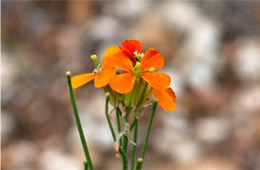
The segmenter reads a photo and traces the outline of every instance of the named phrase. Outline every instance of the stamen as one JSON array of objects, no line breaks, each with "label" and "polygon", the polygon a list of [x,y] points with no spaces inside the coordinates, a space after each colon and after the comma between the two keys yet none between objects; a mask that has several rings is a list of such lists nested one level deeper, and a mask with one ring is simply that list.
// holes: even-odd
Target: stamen
[{"label": "stamen", "polygon": [[92,73],[97,74],[98,70],[97,72],[97,69],[94,69]]},{"label": "stamen", "polygon": [[133,53],[135,57],[136,58],[140,61],[142,57],[142,54],[140,54],[136,51]]}]

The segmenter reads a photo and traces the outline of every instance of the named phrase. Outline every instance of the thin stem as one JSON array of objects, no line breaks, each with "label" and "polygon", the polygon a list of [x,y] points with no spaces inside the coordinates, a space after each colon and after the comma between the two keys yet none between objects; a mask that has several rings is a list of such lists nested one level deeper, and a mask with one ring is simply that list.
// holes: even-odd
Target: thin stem
[{"label": "thin stem", "polygon": [[78,130],[82,145],[85,155],[88,165],[90,170],[93,170],[93,166],[91,158],[89,153],[87,144],[82,127],[80,117],[78,113],[77,107],[75,99],[74,94],[72,87],[71,80],[71,74],[72,73],[68,72],[66,74],[69,88],[70,96],[71,101],[74,113],[74,118],[75,116],[76,123]]},{"label": "thin stem", "polygon": [[143,159],[142,158],[138,158],[137,161],[137,165],[136,170],[141,170],[142,169]]},{"label": "thin stem", "polygon": [[138,134],[138,118],[137,120],[136,118],[137,122],[135,125],[134,137],[134,141],[135,145],[133,145],[132,155],[131,170],[134,170],[136,159],[136,150],[137,146]]},{"label": "thin stem", "polygon": [[88,170],[88,164],[85,160],[84,165],[84,170]]},{"label": "thin stem", "polygon": [[106,96],[105,112],[106,117],[110,130],[114,141],[116,141],[116,136],[111,120],[109,114],[109,93],[107,93]]},{"label": "thin stem", "polygon": [[[109,97],[107,94],[106,99],[106,103],[105,110],[106,116],[111,132],[114,142],[116,142],[116,137],[114,129],[112,125],[111,119],[109,117],[108,107],[109,101]],[[121,155],[122,165],[123,169],[126,170],[127,170],[127,159],[125,154],[121,148],[120,147],[119,145],[119,151]],[[121,112],[119,108],[117,108],[117,112],[118,114],[116,115],[119,115],[119,117]],[[119,120],[119,125],[118,127],[120,128],[120,117],[116,118]],[[120,133],[120,129],[119,130]]]},{"label": "thin stem", "polygon": [[148,86],[148,83],[146,82],[142,93],[140,99],[138,103],[137,108],[139,108],[139,107],[143,102]]},{"label": "thin stem", "polygon": [[[123,139],[123,151],[126,156],[126,164],[124,168],[127,168],[123,170],[127,170],[128,168],[128,159],[127,161],[128,155],[127,157],[128,153],[127,155],[128,151],[128,138],[127,134],[124,134]],[[127,107],[126,115],[123,117],[124,121],[124,123],[125,127],[128,123],[128,119],[132,108],[130,107],[131,106]],[[126,129],[127,131],[128,131],[128,129]],[[125,132],[127,133],[129,132],[127,132]]]},{"label": "thin stem", "polygon": [[122,115],[121,111],[120,111],[119,107],[116,107],[116,113],[117,127],[119,133],[121,130],[120,116]]},{"label": "thin stem", "polygon": [[[127,156],[128,144],[128,137],[125,133],[123,138],[124,140],[123,146],[123,150]],[[126,115],[124,117],[124,123],[125,125],[128,124],[128,119],[132,108],[130,106],[128,107],[127,108]]]},{"label": "thin stem", "polygon": [[130,131],[133,129],[138,121],[138,118],[136,116],[135,118],[131,125],[130,126]]},{"label": "thin stem", "polygon": [[121,148],[119,148],[119,151],[122,157],[122,166],[123,170],[127,170],[128,168],[128,164],[127,157],[124,152],[123,152]]},{"label": "thin stem", "polygon": [[[119,107],[116,107],[116,115],[117,129],[119,134],[121,131],[121,121],[120,120],[122,119],[120,119],[122,115],[122,113]],[[120,138],[119,142],[119,146],[123,145],[122,144],[122,138]]]},{"label": "thin stem", "polygon": [[153,103],[152,110],[148,124],[147,130],[146,133],[144,142],[141,152],[139,159],[138,157],[138,161],[137,165],[136,170],[141,170],[142,168],[144,158],[147,148],[150,134],[153,120],[157,106],[158,101],[154,101]]},{"label": "thin stem", "polygon": [[[122,166],[123,170],[127,170],[127,158],[121,147],[122,143],[122,141],[120,137],[119,144],[119,151],[121,155]],[[122,115],[122,113],[119,107],[116,107],[116,113],[117,125],[118,133],[122,132],[121,131],[121,125],[120,118]]]}]

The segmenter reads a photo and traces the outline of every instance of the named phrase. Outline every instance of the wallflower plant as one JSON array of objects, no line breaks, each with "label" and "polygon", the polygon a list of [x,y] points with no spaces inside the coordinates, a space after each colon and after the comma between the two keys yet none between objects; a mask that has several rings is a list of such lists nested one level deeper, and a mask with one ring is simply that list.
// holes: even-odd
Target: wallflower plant
[{"label": "wallflower plant", "polygon": [[[94,79],[94,86],[97,88],[103,88],[105,92],[106,96],[105,114],[114,142],[114,149],[116,157],[121,158],[123,170],[128,170],[129,166],[128,165],[128,148],[130,144],[132,146],[131,163],[131,170],[141,170],[143,164],[144,158],[148,143],[153,120],[157,106],[157,104],[166,111],[174,111],[175,109],[176,97],[174,91],[169,87],[171,80],[170,76],[161,72],[155,72],[164,66],[164,60],[159,51],[153,48],[149,48],[145,53],[142,53],[142,44],[136,40],[124,40],[120,46],[110,46],[104,53],[102,64],[99,64],[96,54],[91,56],[96,68],[92,73],[88,73],[77,75],[72,77],[70,72],[66,73],[68,81],[69,90],[75,118],[86,159],[84,164],[85,169],[93,170],[93,166],[82,128],[73,91]],[[140,117],[142,117],[145,107],[152,105],[152,109],[144,141],[139,157],[137,157],[138,125]],[[114,108],[116,119],[116,131],[114,128],[109,111],[109,103]]]}]

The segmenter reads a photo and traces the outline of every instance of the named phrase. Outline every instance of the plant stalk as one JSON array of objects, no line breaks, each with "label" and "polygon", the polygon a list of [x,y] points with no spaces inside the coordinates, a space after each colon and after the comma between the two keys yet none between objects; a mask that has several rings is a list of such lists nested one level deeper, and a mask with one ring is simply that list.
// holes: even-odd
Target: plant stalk
[{"label": "plant stalk", "polygon": [[[124,134],[123,137],[123,151],[126,156],[126,165],[124,165],[124,170],[127,170],[128,168],[128,155],[127,157],[128,153],[128,138],[127,134]],[[124,122],[124,126],[126,126],[128,123],[128,119],[132,108],[130,106],[128,107],[127,108],[126,114],[123,118]],[[126,129],[126,133],[128,133],[128,130],[130,129]]]},{"label": "plant stalk", "polygon": [[116,115],[117,125],[117,129],[119,133],[121,131],[121,127],[120,118],[122,114],[119,108],[120,107],[116,107]]},{"label": "plant stalk", "polygon": [[[111,120],[109,116],[109,95],[106,95],[106,99],[105,112],[106,116],[109,126],[113,139],[114,142],[116,142],[116,136]],[[119,147],[119,153],[121,154],[122,166],[124,170],[127,170],[127,159],[125,154],[122,150],[120,146]],[[119,124],[118,128],[120,128],[120,120],[118,116]],[[117,109],[117,112],[119,115],[118,111]],[[120,112],[121,112],[120,109],[119,112]]]},{"label": "plant stalk", "polygon": [[135,125],[134,137],[134,141],[135,145],[133,145],[132,154],[131,170],[134,170],[135,167],[136,157],[137,141],[138,139],[138,120],[137,118],[137,123]]},{"label": "plant stalk", "polygon": [[151,130],[153,120],[155,113],[157,107],[158,101],[154,101],[152,106],[152,110],[148,124],[148,126],[146,132],[144,143],[141,151],[140,158],[139,156],[137,165],[136,170],[141,170],[142,168],[143,163],[145,154],[147,149],[149,138]]},{"label": "plant stalk", "polygon": [[76,122],[77,127],[81,141],[82,145],[85,155],[87,161],[86,161],[90,170],[93,170],[93,166],[91,158],[89,152],[87,144],[82,127],[80,118],[77,107],[75,99],[74,94],[72,87],[71,78],[71,73],[69,72],[66,73],[69,89],[70,97],[74,113],[74,115]]},{"label": "plant stalk", "polygon": [[114,142],[116,141],[116,136],[111,120],[109,114],[109,93],[106,93],[106,98],[105,109],[105,113],[108,124],[113,138]]}]

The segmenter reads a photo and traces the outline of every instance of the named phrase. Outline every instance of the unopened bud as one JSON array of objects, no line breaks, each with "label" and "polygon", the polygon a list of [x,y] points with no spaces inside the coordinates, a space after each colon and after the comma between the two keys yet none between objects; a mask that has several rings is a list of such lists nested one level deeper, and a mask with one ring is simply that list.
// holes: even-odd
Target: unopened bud
[{"label": "unopened bud", "polygon": [[138,77],[139,76],[141,75],[142,70],[140,69],[141,63],[140,62],[136,62],[134,69],[134,75]]},{"label": "unopened bud", "polygon": [[136,68],[140,68],[141,64],[140,62],[136,62],[135,67]]},{"label": "unopened bud", "polygon": [[97,57],[97,55],[91,55],[91,58],[94,63],[97,68],[99,64]]},{"label": "unopened bud", "polygon": [[97,60],[97,55],[91,55],[91,59],[93,60]]},{"label": "unopened bud", "polygon": [[71,76],[71,72],[69,71],[67,71],[66,74],[66,76]]},{"label": "unopened bud", "polygon": [[138,158],[137,161],[139,162],[143,162],[143,158]]},{"label": "unopened bud", "polygon": [[105,95],[108,97],[110,95],[109,91],[108,93],[107,91]]},{"label": "unopened bud", "polygon": [[149,72],[154,72],[155,70],[154,66],[153,68],[152,66],[149,70]]},{"label": "unopened bud", "polygon": [[155,97],[154,100],[154,102],[158,102],[159,100],[159,99]]}]

